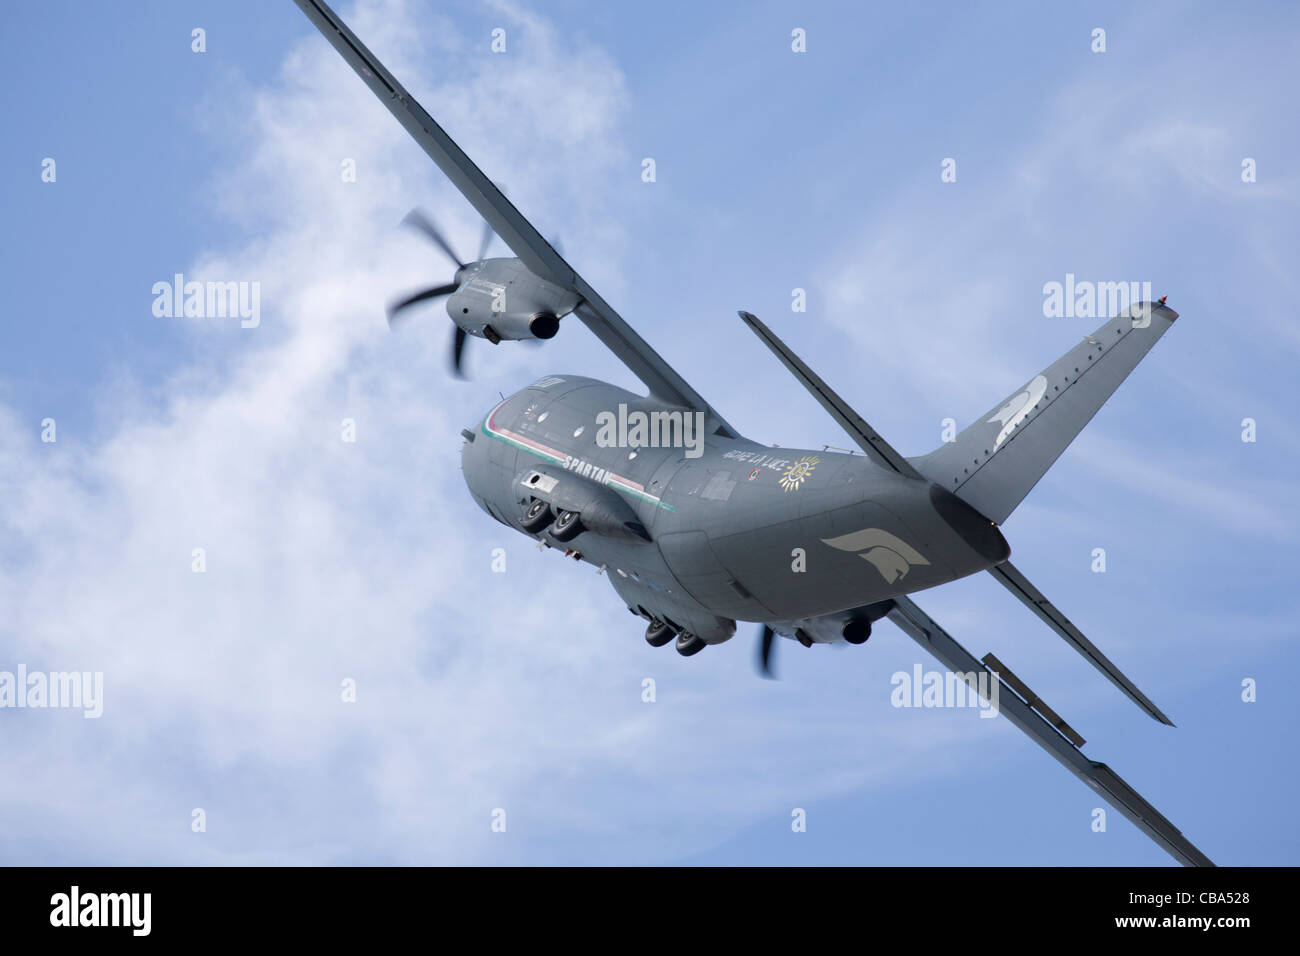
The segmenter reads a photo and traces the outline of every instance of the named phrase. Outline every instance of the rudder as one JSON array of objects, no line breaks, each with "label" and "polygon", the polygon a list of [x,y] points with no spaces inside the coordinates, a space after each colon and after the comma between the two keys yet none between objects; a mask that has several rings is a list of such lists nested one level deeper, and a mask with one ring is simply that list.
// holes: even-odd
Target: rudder
[{"label": "rudder", "polygon": [[909,461],[921,474],[957,495],[994,523],[1002,524],[1179,315],[1162,301],[1136,303],[1087,337],[1079,344],[940,448]]}]

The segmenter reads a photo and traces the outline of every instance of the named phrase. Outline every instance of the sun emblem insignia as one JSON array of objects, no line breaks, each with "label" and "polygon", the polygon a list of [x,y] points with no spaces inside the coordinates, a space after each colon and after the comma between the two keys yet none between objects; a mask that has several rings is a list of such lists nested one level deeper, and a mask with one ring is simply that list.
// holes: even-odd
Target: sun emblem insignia
[{"label": "sun emblem insignia", "polygon": [[804,456],[789,466],[780,479],[779,483],[784,491],[797,490],[809,476],[820,461],[819,457],[813,457]]}]

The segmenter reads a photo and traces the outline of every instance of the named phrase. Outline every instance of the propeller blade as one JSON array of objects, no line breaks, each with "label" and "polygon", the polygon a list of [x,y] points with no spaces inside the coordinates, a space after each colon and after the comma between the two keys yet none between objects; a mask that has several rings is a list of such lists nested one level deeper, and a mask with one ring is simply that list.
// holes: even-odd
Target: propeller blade
[{"label": "propeller blade", "polygon": [[392,325],[397,313],[412,305],[434,298],[454,292],[458,287],[456,283],[451,283],[426,289],[397,302],[391,303],[387,310],[389,324]]},{"label": "propeller blade", "polygon": [[452,371],[455,376],[459,378],[464,378],[461,368],[462,356],[465,343],[468,337],[467,333],[461,327],[456,325],[454,331],[451,360]]},{"label": "propeller blade", "polygon": [[485,259],[494,234],[490,225],[485,220],[478,251],[478,260]]},{"label": "propeller blade", "polygon": [[758,665],[760,676],[767,679],[776,679],[771,666],[771,660],[774,642],[776,635],[771,627],[765,624],[762,625]]},{"label": "propeller blade", "polygon": [[464,264],[459,259],[449,242],[431,221],[417,209],[413,209],[403,218],[403,223],[421,231],[445,252],[458,268],[463,268]]}]

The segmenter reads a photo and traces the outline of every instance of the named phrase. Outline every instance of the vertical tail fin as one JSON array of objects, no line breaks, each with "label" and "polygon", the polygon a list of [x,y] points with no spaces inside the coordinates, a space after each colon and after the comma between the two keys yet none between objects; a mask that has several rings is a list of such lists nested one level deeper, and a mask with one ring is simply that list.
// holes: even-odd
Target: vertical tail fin
[{"label": "vertical tail fin", "polygon": [[993,522],[1002,524],[1178,316],[1161,301],[1136,303],[1103,326],[960,433],[954,441],[910,462],[921,474],[957,495]]}]

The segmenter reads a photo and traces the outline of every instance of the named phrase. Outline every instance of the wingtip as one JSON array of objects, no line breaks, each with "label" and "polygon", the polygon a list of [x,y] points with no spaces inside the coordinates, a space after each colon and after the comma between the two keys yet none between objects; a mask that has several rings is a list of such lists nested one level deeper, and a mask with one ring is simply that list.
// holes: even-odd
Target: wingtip
[{"label": "wingtip", "polygon": [[1125,693],[1128,696],[1155,720],[1160,723],[1172,727],[1176,727],[1173,721],[1152,702],[1143,695],[1139,696],[1128,694],[1126,689]]}]

